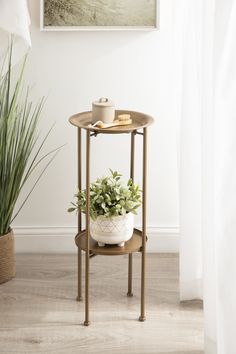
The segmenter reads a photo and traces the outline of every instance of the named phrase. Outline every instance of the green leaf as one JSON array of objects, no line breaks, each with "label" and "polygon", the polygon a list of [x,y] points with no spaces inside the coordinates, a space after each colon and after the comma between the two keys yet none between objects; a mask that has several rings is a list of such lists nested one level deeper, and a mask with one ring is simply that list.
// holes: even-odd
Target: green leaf
[{"label": "green leaf", "polygon": [[[126,187],[121,183],[120,179],[121,175],[116,171],[110,170],[110,176],[106,176],[98,179],[90,185],[90,214],[92,219],[95,220],[97,216],[102,215],[108,217],[120,215],[124,215],[129,212],[136,214],[136,210],[141,204],[141,194],[139,186],[134,185],[131,179],[129,179]],[[86,190],[82,190],[84,191],[79,191],[76,197],[77,199],[76,205],[76,209],[80,209],[82,212],[86,212]]]},{"label": "green leaf", "polygon": [[[0,202],[0,235],[7,233],[11,223],[19,213],[23,207],[45,171],[54,159],[60,148],[55,149],[41,156],[42,149],[52,129],[42,139],[40,144],[37,128],[44,104],[44,97],[35,105],[29,100],[29,88],[24,93],[23,86],[23,76],[26,63],[26,56],[21,67],[17,78],[13,82],[12,75],[12,41],[7,54],[6,60],[8,60],[8,71],[3,76],[0,72]],[[47,160],[33,184],[28,193],[16,212],[13,214],[16,203],[21,192],[26,183],[39,166],[45,161]]]},{"label": "green leaf", "polygon": [[71,208],[73,207],[69,208],[68,209],[67,211],[69,212],[72,212],[76,210],[76,208]]}]

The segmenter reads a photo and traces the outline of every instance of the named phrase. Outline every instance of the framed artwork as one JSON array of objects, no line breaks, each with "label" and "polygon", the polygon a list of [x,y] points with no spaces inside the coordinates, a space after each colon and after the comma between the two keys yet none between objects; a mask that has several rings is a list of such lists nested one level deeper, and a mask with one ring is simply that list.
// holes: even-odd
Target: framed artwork
[{"label": "framed artwork", "polygon": [[150,30],[158,28],[159,9],[158,0],[41,0],[41,30],[52,31],[63,31],[67,30],[71,31],[76,30],[113,30]]}]

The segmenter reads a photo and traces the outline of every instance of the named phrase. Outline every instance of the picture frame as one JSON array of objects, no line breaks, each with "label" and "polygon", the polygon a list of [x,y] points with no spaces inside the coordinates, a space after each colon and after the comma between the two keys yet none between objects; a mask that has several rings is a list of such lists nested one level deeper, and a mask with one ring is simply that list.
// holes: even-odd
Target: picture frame
[{"label": "picture frame", "polygon": [[[159,0],[139,0],[141,3],[146,1],[152,3],[153,13],[148,17],[152,17],[152,23],[149,25],[145,24],[143,25],[137,24],[139,25],[107,25],[103,24],[99,25],[88,24],[84,25],[84,24],[80,25],[74,24],[76,25],[62,25],[60,24],[56,25],[52,24],[48,25],[48,19],[45,14],[45,5],[47,0],[40,0],[40,30],[43,31],[98,31],[96,30],[105,31],[118,31],[116,30],[125,31],[151,31],[159,29]],[[57,6],[56,2],[57,0],[50,1],[53,7],[53,3]],[[82,2],[86,4],[90,0],[83,0]],[[66,5],[64,6],[68,6],[68,0],[64,0]],[[119,0],[113,0],[114,2],[119,3]],[[135,1],[137,8],[137,4],[136,0],[129,0],[131,1]],[[63,0],[60,0],[59,3],[63,3]],[[52,11],[54,16],[55,11]],[[114,9],[110,9],[111,12]],[[97,0],[98,2],[102,0]],[[131,20],[134,22],[134,19]]]}]

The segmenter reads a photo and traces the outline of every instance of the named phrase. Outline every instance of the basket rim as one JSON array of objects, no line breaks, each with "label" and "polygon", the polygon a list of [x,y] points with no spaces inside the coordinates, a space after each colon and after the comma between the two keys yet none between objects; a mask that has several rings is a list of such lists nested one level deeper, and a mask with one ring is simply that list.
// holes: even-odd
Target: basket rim
[{"label": "basket rim", "polygon": [[4,237],[6,237],[12,235],[13,237],[13,230],[10,226],[8,233],[1,235],[0,233],[0,239]]}]

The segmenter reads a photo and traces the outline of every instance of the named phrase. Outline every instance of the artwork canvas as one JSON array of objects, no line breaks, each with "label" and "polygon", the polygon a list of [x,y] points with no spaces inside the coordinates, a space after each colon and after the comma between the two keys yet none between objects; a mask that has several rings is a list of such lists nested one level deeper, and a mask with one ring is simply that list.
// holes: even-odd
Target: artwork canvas
[{"label": "artwork canvas", "polygon": [[116,29],[123,28],[121,29],[152,28],[157,28],[157,0],[42,0],[41,13],[41,25],[42,29],[51,30],[59,30],[66,29],[64,30],[99,28],[103,29],[110,28]]}]

